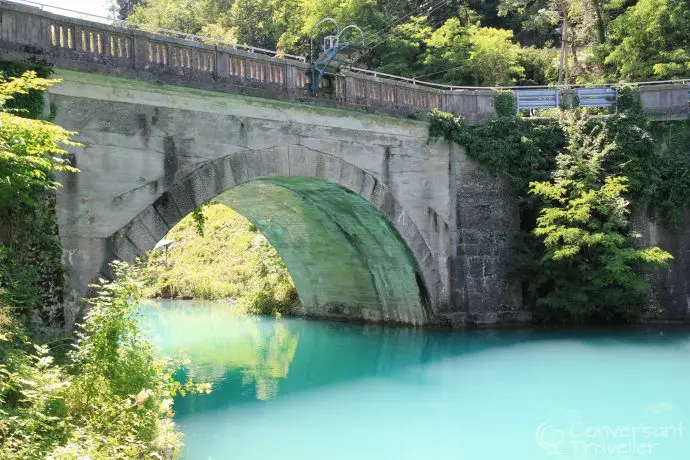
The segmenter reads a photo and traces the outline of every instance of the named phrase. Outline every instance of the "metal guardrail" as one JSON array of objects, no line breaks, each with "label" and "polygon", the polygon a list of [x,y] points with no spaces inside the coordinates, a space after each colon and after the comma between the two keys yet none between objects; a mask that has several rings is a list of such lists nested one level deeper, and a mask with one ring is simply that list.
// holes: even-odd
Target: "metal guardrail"
[{"label": "metal guardrail", "polygon": [[577,106],[582,107],[595,108],[606,108],[615,107],[618,96],[618,92],[616,88],[610,87],[593,87],[591,88],[585,88],[563,89],[558,88],[544,89],[517,89],[512,91],[516,95],[517,107],[518,112],[522,110],[539,109],[550,109],[559,108],[561,102],[564,98],[564,92],[577,98]]},{"label": "metal guardrail", "polygon": [[553,89],[541,89],[537,90],[525,90],[515,91],[518,111],[530,109],[545,109],[558,108],[560,100],[560,91]]},{"label": "metal guardrail", "polygon": [[578,105],[581,107],[614,107],[618,96],[618,91],[614,88],[608,88],[604,87],[602,88],[580,88],[575,91],[578,98]]},{"label": "metal guardrail", "polygon": [[[588,87],[569,87],[562,88],[538,89],[512,89],[512,93],[516,95],[517,109],[518,113],[523,110],[540,109],[549,109],[558,108],[563,100],[570,96],[575,96],[578,100],[569,102],[579,107],[594,108],[615,108],[619,93],[617,88],[612,86]],[[690,106],[690,84],[685,82],[689,80],[680,80],[688,86],[688,103]],[[642,86],[653,86],[654,82],[646,82],[650,84]],[[679,81],[672,81],[675,83]]]},{"label": "metal guardrail", "polygon": [[610,83],[593,83],[550,85],[533,85],[511,86],[478,86],[454,85],[418,80],[414,78],[400,76],[357,67],[348,67],[347,70],[372,76],[401,81],[415,85],[428,86],[446,90],[496,90],[549,89],[579,89],[614,88],[621,85],[626,85],[647,86],[665,84],[690,84],[690,78],[686,79],[665,80]]}]

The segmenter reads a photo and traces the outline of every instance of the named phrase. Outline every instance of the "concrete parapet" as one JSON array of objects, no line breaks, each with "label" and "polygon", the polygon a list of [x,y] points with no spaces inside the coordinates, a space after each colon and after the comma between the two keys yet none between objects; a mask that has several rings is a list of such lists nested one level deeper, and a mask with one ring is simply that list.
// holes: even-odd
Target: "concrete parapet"
[{"label": "concrete parapet", "polygon": [[640,86],[639,92],[642,105],[645,112],[651,119],[658,120],[670,120],[687,119],[689,112],[689,99],[690,85],[685,84],[681,85],[666,84],[662,85]]},{"label": "concrete parapet", "polygon": [[33,56],[64,69],[112,74],[124,77],[276,99],[291,99],[306,103],[352,108],[398,116],[422,119],[433,109],[450,110],[472,121],[487,119],[493,112],[490,91],[457,94],[439,89],[396,80],[344,71],[339,75],[328,75],[323,83],[324,89],[318,97],[312,96],[309,90],[310,80],[310,66],[305,63],[208,43],[194,41],[148,32],[146,26],[121,25],[113,19],[113,24],[97,23],[53,14],[36,8],[0,0],[0,52],[6,59],[24,59]]}]

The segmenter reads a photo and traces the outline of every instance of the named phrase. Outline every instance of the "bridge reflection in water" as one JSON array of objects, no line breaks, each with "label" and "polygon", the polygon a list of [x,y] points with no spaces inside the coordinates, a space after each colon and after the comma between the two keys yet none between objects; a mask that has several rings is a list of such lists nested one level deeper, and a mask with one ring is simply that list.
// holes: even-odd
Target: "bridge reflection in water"
[{"label": "bridge reflection in water", "polygon": [[[654,460],[678,460],[679,453],[690,451],[690,437],[683,436],[683,427],[689,425],[690,403],[685,386],[690,370],[685,364],[690,350],[690,335],[686,329],[650,329],[618,331],[564,332],[513,330],[478,330],[452,333],[403,327],[395,328],[303,320],[239,317],[230,313],[227,305],[164,301],[160,309],[146,309],[144,321],[151,324],[166,352],[186,351],[193,362],[187,368],[188,375],[214,383],[212,394],[183,397],[175,402],[176,419],[185,435],[187,458],[296,459],[495,460],[540,460],[560,451],[561,458],[602,459],[579,442],[589,426],[587,445],[639,454],[651,446]],[[630,439],[595,430],[599,427],[666,427],[653,438],[640,433],[632,446]]]}]

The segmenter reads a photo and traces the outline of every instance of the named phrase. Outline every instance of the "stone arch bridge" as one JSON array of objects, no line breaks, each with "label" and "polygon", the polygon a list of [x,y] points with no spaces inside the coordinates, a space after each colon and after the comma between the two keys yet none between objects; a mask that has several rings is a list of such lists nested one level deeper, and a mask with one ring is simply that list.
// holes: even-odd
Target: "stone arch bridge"
[{"label": "stone arch bridge", "polygon": [[[79,313],[75,306],[95,279],[108,274],[108,263],[116,258],[131,261],[146,254],[183,216],[212,198],[228,204],[253,221],[280,253],[295,282],[305,315],[417,324],[440,323],[488,323],[526,320],[519,287],[507,278],[511,241],[520,228],[517,208],[503,180],[468,159],[461,148],[428,138],[428,124],[422,121],[431,108],[456,113],[475,124],[495,116],[492,91],[424,84],[338,69],[326,78],[317,98],[309,94],[309,66],[301,61],[262,54],[263,50],[153,33],[148,27],[101,18],[95,21],[72,18],[13,2],[0,0],[0,58],[53,65],[63,83],[50,90],[46,107],[57,107],[56,123],[75,131],[84,148],[74,149],[72,161],[82,172],[61,177],[57,209],[68,274],[67,324],[72,325]],[[646,112],[666,118],[688,118],[688,85],[662,85],[640,89]],[[685,256],[665,275],[666,301],[684,318],[687,314],[688,270]],[[680,255],[690,240],[650,230]]]},{"label": "stone arch bridge", "polygon": [[[62,83],[48,93],[49,103],[58,109],[55,122],[75,132],[83,147],[74,149],[72,160],[81,173],[62,176],[57,208],[69,277],[71,304],[87,293],[87,286],[99,276],[107,276],[107,264],[116,258],[131,262],[143,256],[184,216],[209,199],[226,203],[252,221],[276,248],[296,283],[304,315],[421,324],[451,321],[466,317],[471,302],[480,310],[472,313],[474,319],[519,318],[520,292],[504,279],[505,246],[517,222],[500,180],[491,177],[445,141],[429,140],[427,122],[256,98],[61,70]],[[77,312],[70,309],[68,319],[73,322]]]}]

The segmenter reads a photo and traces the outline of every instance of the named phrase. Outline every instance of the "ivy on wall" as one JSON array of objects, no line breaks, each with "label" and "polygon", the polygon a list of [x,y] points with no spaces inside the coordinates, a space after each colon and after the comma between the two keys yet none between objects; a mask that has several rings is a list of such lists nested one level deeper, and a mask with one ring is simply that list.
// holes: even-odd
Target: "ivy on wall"
[{"label": "ivy on wall", "polygon": [[[44,107],[44,92],[36,89],[32,89],[23,94],[15,94],[12,99],[6,101],[4,105],[4,109],[14,112],[28,118],[35,119],[42,118]],[[4,81],[14,77],[18,77],[29,71],[35,72],[37,77],[47,79],[53,74],[53,70],[51,66],[45,63],[40,62],[34,58],[26,62],[4,61],[0,59],[0,76]]]},{"label": "ivy on wall", "polygon": [[650,123],[642,113],[637,92],[632,88],[621,88],[618,113],[605,117],[597,116],[583,108],[563,111],[544,118],[520,118],[507,109],[498,111],[499,117],[481,126],[469,126],[451,114],[433,111],[430,135],[447,139],[464,147],[469,155],[496,172],[508,177],[519,202],[522,234],[517,243],[514,273],[523,283],[526,302],[539,321],[558,322],[634,321],[644,316],[648,286],[641,274],[641,268],[665,266],[672,256],[656,247],[639,247],[629,221],[630,208],[652,209],[668,228],[677,229],[682,223],[683,210],[690,199],[690,121]]},{"label": "ivy on wall", "polygon": [[[43,90],[52,83],[41,79],[50,76],[51,68],[32,62],[28,63],[0,62],[0,81],[3,85],[1,106],[5,124],[1,127],[3,156],[0,163],[0,175],[4,178],[0,188],[0,280],[0,295],[17,313],[32,317],[47,325],[61,326],[64,279],[64,268],[61,262],[62,253],[56,220],[53,170],[62,169],[71,170],[62,154],[61,145],[69,145],[70,132],[40,120],[44,112]],[[13,83],[13,77],[30,76]],[[53,152],[49,155],[40,153],[45,151]]]}]

